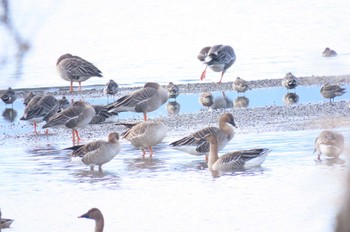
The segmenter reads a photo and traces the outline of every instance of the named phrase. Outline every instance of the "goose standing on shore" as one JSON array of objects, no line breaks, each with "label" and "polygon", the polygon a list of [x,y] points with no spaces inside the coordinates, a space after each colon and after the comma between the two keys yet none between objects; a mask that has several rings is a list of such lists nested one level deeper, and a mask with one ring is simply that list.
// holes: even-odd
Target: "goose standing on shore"
[{"label": "goose standing on shore", "polygon": [[99,172],[102,172],[102,165],[106,163],[111,161],[119,152],[121,148],[119,141],[119,133],[113,132],[108,134],[108,141],[100,140],[95,141],[88,143],[84,145],[79,145],[68,148],[65,148],[65,150],[74,150],[71,155],[71,157],[81,157],[83,163],[90,166],[90,170],[93,171],[96,164],[99,168]]},{"label": "goose standing on shore", "polygon": [[[339,86],[340,85],[334,84],[329,84],[327,83],[322,86],[320,90],[320,94],[325,98],[329,98],[330,99],[330,103],[333,105],[335,97],[343,95],[345,92],[346,94],[346,89]],[[333,102],[332,104],[332,100],[333,98]]]},{"label": "goose standing on shore", "polygon": [[[34,131],[37,135],[37,123],[40,123],[44,121],[48,121],[50,117],[51,117],[58,112],[59,108],[59,102],[55,97],[48,95],[44,95],[46,96],[34,96],[29,102],[27,106],[24,111],[24,113],[20,120],[28,121],[32,123],[34,127]],[[46,131],[46,135],[48,133],[47,129]]]},{"label": "goose standing on shore", "polygon": [[219,128],[215,127],[207,127],[193,133],[174,142],[170,143],[170,148],[171,147],[177,150],[183,151],[192,155],[207,155],[209,152],[209,144],[205,138],[208,134],[213,134],[217,136],[218,142],[218,149],[220,150],[224,148],[228,142],[232,139],[234,135],[234,131],[232,127],[236,127],[233,115],[230,113],[225,113],[220,116],[219,123]]},{"label": "goose standing on shore", "polygon": [[327,156],[328,157],[334,158],[338,158],[343,151],[344,149],[344,139],[343,135],[337,132],[329,130],[323,130],[315,140],[315,146],[314,153],[317,152],[317,160],[320,160],[321,153]]},{"label": "goose standing on shore", "polygon": [[108,110],[112,112],[123,112],[127,111],[136,112],[142,112],[144,116],[144,120],[147,121],[147,112],[151,112],[156,110],[168,100],[168,94],[167,90],[162,87],[157,83],[149,82],[144,85],[144,87],[132,93],[122,97],[107,106]]},{"label": "goose standing on shore", "polygon": [[61,126],[72,129],[72,138],[73,142],[80,141],[80,137],[77,128],[83,127],[89,124],[92,119],[95,115],[95,111],[93,107],[89,104],[83,101],[75,101],[73,105],[65,109],[51,117],[43,127],[44,128],[53,127],[57,127]]},{"label": "goose standing on shore", "polygon": [[210,149],[209,153],[208,166],[209,170],[213,172],[213,174],[219,174],[216,172],[228,172],[236,170],[250,168],[255,167],[259,167],[265,160],[270,150],[266,148],[260,148],[245,150],[241,150],[227,153],[219,157],[218,154],[219,148],[219,144],[218,137],[214,134],[208,134],[204,137],[209,144]]},{"label": "goose standing on shore", "polygon": [[328,47],[327,46],[323,52],[322,51],[322,56],[325,57],[333,57],[337,56],[337,53],[333,50],[332,50]]},{"label": "goose standing on shore", "polygon": [[70,81],[70,91],[72,94],[73,90],[73,82],[78,82],[79,84],[79,91],[81,91],[81,82],[85,81],[94,76],[98,77],[102,77],[102,72],[95,66],[91,63],[78,56],[74,56],[70,54],[67,53],[59,57],[57,61],[56,66],[58,72],[61,78],[67,81]]},{"label": "goose standing on shore", "polygon": [[146,121],[138,124],[129,126],[130,127],[132,127],[122,134],[123,138],[131,142],[131,143],[135,148],[143,150],[142,151],[144,157],[146,154],[146,149],[148,149],[150,153],[150,157],[152,157],[153,153],[152,146],[154,146],[158,144],[166,137],[168,130],[167,126],[164,123],[160,122],[156,122]]},{"label": "goose standing on shore", "polygon": [[231,46],[227,45],[215,45],[211,47],[205,47],[201,49],[197,58],[205,64],[206,66],[204,70],[201,75],[200,80],[204,79],[206,75],[206,70],[208,66],[211,69],[215,72],[221,72],[221,77],[219,83],[221,83],[224,74],[227,70],[229,68],[233,65],[236,59],[236,56],[234,50]]},{"label": "goose standing on shore", "polygon": [[84,218],[91,219],[95,220],[95,228],[94,232],[103,232],[104,228],[104,218],[102,213],[99,209],[95,208],[92,208],[86,213],[78,217],[79,218]]},{"label": "goose standing on shore", "polygon": [[238,76],[234,82],[233,81],[232,87],[238,94],[240,93],[244,93],[249,89],[248,84],[249,83],[245,80],[239,77]]},{"label": "goose standing on shore", "polygon": [[13,103],[17,98],[15,91],[10,87],[2,94],[1,98],[2,100],[6,105],[11,104],[12,104],[13,107]]},{"label": "goose standing on shore", "polygon": [[296,88],[298,84],[296,77],[290,72],[288,72],[284,77],[281,82],[283,87],[285,87],[287,90]]}]

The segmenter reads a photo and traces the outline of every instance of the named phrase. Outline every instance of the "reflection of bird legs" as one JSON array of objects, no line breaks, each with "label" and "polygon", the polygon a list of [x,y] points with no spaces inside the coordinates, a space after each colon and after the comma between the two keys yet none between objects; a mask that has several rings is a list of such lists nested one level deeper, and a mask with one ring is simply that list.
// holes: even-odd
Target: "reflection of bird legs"
[{"label": "reflection of bird legs", "polygon": [[205,78],[206,74],[206,70],[208,66],[207,65],[201,75],[200,80],[203,80]]}]

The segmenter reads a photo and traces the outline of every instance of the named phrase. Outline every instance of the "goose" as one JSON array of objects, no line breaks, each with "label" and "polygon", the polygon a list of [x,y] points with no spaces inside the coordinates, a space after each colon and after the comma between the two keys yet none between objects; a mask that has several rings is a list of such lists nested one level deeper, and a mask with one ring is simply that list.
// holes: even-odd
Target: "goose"
[{"label": "goose", "polygon": [[180,93],[179,88],[179,87],[172,82],[169,82],[168,86],[167,84],[168,97],[170,98],[174,98],[175,100],[177,96],[178,97]]},{"label": "goose", "polygon": [[77,137],[77,141],[80,141],[80,137],[77,128],[83,127],[89,124],[92,119],[95,115],[95,111],[93,107],[89,104],[83,101],[77,101],[73,103],[73,105],[65,109],[58,113],[57,113],[49,119],[43,127],[44,128],[54,127],[61,126],[72,129],[72,139],[74,144],[75,142],[75,137]]},{"label": "goose", "polygon": [[168,100],[168,94],[167,90],[162,87],[157,83],[149,82],[144,85],[144,87],[130,94],[124,96],[120,98],[113,103],[109,104],[107,107],[110,112],[123,112],[127,111],[144,113],[143,114],[145,122],[147,119],[147,112],[151,112],[156,110]]},{"label": "goose", "polygon": [[61,55],[58,59],[56,63],[56,68],[61,78],[67,81],[70,81],[70,91],[72,94],[73,90],[73,82],[78,82],[79,84],[79,91],[81,91],[81,82],[85,81],[94,76],[98,77],[102,77],[102,72],[96,67],[91,63],[78,56],[74,56],[68,53],[67,54]]},{"label": "goose", "polygon": [[201,75],[200,80],[204,80],[204,79],[206,75],[206,70],[209,65],[210,70],[211,69],[215,72],[221,72],[221,77],[219,83],[221,83],[224,74],[227,70],[229,68],[233,65],[236,59],[236,56],[234,50],[231,46],[227,45],[215,45],[211,47],[208,46],[201,49],[197,58],[205,64],[207,65]]},{"label": "goose", "polygon": [[218,154],[219,149],[218,138],[215,134],[210,133],[205,136],[205,140],[209,143],[210,146],[208,165],[209,170],[216,172],[227,172],[239,169],[245,169],[255,167],[259,167],[265,160],[267,156],[270,152],[270,150],[266,148],[257,148],[245,150],[241,150],[227,153],[219,157]]},{"label": "goose", "polygon": [[[323,85],[320,90],[320,94],[325,98],[329,98],[332,105],[334,103],[334,99],[335,97],[343,95],[345,92],[346,94],[346,89],[341,87],[337,84],[329,84],[327,83]],[[332,99],[333,99],[333,103],[332,103]]]},{"label": "goose", "polygon": [[290,72],[288,72],[284,77],[281,82],[283,87],[287,88],[287,90],[296,88],[298,84],[296,77]]},{"label": "goose", "polygon": [[327,157],[338,158],[343,151],[344,149],[344,138],[342,134],[331,130],[323,130],[315,140],[315,144],[314,153],[317,152],[317,159],[320,160],[321,154],[323,154],[327,156]]},{"label": "goose", "polygon": [[208,107],[208,109],[212,106],[214,102],[214,98],[212,94],[213,93],[211,93],[206,90],[204,91],[206,92],[201,93],[199,100],[200,104],[205,107]]},{"label": "goose", "polygon": [[[37,123],[40,123],[44,121],[48,121],[50,117],[57,113],[59,109],[59,102],[55,97],[48,95],[44,95],[46,96],[36,96],[31,99],[28,104],[24,111],[24,113],[20,120],[28,121],[34,124],[34,131],[37,135]],[[48,131],[45,132],[48,133]]]},{"label": "goose", "polygon": [[327,46],[323,52],[322,51],[322,56],[325,57],[332,57],[337,56],[337,53],[333,50],[332,50],[328,47]]},{"label": "goose", "polygon": [[31,99],[35,96],[37,96],[32,92],[28,92],[30,93],[26,93],[23,100],[23,104],[26,106],[27,106]]},{"label": "goose", "polygon": [[166,137],[168,130],[167,126],[163,123],[161,122],[157,122],[145,121],[134,125],[129,125],[129,127],[132,127],[122,134],[123,138],[131,142],[131,143],[135,148],[143,150],[142,151],[144,157],[146,154],[147,147],[150,153],[149,156],[152,157],[153,153],[152,146],[154,146],[158,144]]},{"label": "goose", "polygon": [[116,95],[118,93],[119,87],[118,85],[114,80],[110,79],[109,82],[107,82],[103,90],[103,93],[107,95],[107,98],[110,94],[111,95],[114,97],[114,95]]},{"label": "goose", "polygon": [[239,77],[237,77],[235,81],[232,84],[233,91],[234,89],[238,94],[240,93],[244,93],[249,89],[248,84],[249,83],[245,80]]},{"label": "goose", "polygon": [[79,145],[63,149],[66,150],[73,150],[71,157],[81,157],[83,163],[90,166],[90,170],[93,171],[96,164],[99,168],[99,172],[102,172],[102,165],[112,160],[119,152],[121,148],[119,141],[119,133],[113,132],[108,134],[108,141],[100,140],[90,142],[84,145]]},{"label": "goose", "polygon": [[102,212],[97,208],[91,208],[89,211],[82,215],[77,218],[84,218],[91,219],[95,220],[95,228],[94,232],[103,232],[104,226],[104,218]]},{"label": "goose", "polygon": [[209,143],[205,139],[206,135],[211,134],[215,134],[218,138],[218,146],[219,150],[223,149],[226,145],[232,139],[234,135],[234,131],[231,125],[236,127],[233,115],[230,113],[225,113],[220,116],[219,123],[219,128],[211,126],[210,127],[206,127],[187,136],[180,139],[169,144],[171,148],[178,150],[183,151],[192,155],[205,155],[209,153]]},{"label": "goose", "polygon": [[3,95],[1,97],[2,100],[6,105],[11,104],[12,104],[13,107],[13,103],[17,98],[15,91],[10,87],[3,93]]},{"label": "goose", "polygon": [[118,113],[113,112],[109,112],[107,108],[107,106],[103,105],[92,105],[95,111],[95,115],[92,120],[91,120],[89,124],[98,124],[103,123],[109,121],[113,119],[113,117],[118,115]]}]

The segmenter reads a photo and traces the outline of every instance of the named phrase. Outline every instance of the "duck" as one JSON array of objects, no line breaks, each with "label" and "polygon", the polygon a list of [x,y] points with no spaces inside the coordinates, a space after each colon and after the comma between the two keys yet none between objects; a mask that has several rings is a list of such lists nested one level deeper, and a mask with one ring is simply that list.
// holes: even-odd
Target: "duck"
[{"label": "duck", "polygon": [[[57,113],[59,109],[59,101],[54,97],[49,95],[46,95],[42,96],[34,96],[29,102],[24,111],[24,113],[20,120],[28,121],[34,124],[34,133],[38,134],[37,129],[37,123],[40,123],[44,121],[48,121],[50,117]],[[45,132],[48,133],[48,131]]]},{"label": "duck", "polygon": [[149,151],[149,157],[152,157],[153,153],[152,147],[158,144],[166,137],[168,130],[167,126],[162,122],[145,121],[140,123],[132,125],[125,125],[130,128],[122,134],[122,139],[123,138],[131,142],[134,147],[141,150],[143,154],[143,157],[145,157],[147,148]]},{"label": "duck", "polygon": [[234,50],[231,46],[227,45],[215,45],[213,46],[207,46],[201,49],[197,58],[205,64],[206,66],[204,70],[201,75],[200,80],[204,80],[206,75],[206,70],[209,65],[210,70],[211,69],[215,72],[221,72],[221,77],[219,83],[221,83],[224,74],[227,70],[229,68],[235,63],[236,57]]},{"label": "duck", "polygon": [[299,99],[299,96],[295,93],[288,93],[284,96],[283,101],[285,105],[290,105],[298,103]]},{"label": "duck", "polygon": [[84,218],[91,219],[95,220],[95,232],[103,232],[104,228],[104,218],[102,212],[97,208],[92,208],[87,212],[80,216],[77,217],[80,218]]},{"label": "duck", "polygon": [[327,46],[323,52],[322,51],[322,56],[325,57],[333,57],[337,56],[337,53],[333,50],[332,50],[328,47]]},{"label": "duck", "polygon": [[0,232],[1,230],[1,229],[8,228],[9,228],[14,221],[15,220],[11,219],[2,218],[1,208],[0,210]]},{"label": "duck", "polygon": [[341,155],[344,150],[344,137],[341,133],[331,130],[323,130],[315,140],[314,147],[314,153],[317,153],[317,160],[320,160],[321,154],[325,155],[328,157],[333,158],[337,158]]},{"label": "duck", "polygon": [[102,165],[109,162],[120,152],[121,146],[119,140],[119,134],[116,132],[111,132],[108,136],[108,141],[100,140],[90,142],[84,145],[79,145],[63,149],[66,150],[73,150],[70,157],[80,157],[83,163],[90,166],[90,170],[93,171],[96,164],[99,168],[99,172],[102,172]]},{"label": "duck", "polygon": [[168,96],[169,98],[173,98],[175,99],[179,96],[180,92],[179,87],[172,82],[168,82],[170,83],[167,85]]},{"label": "duck", "polygon": [[7,105],[12,104],[13,107],[13,104],[17,98],[15,91],[10,87],[3,93],[3,95],[1,97],[2,101]]},{"label": "duck", "polygon": [[71,106],[59,112],[54,115],[44,124],[42,128],[56,127],[61,126],[72,129],[72,139],[74,143],[81,140],[77,129],[85,126],[89,124],[92,119],[95,115],[95,111],[93,107],[89,104],[83,101],[75,101]]},{"label": "duck", "polygon": [[210,133],[205,136],[205,140],[209,143],[210,150],[209,152],[208,167],[210,171],[217,172],[228,172],[241,169],[245,169],[255,167],[259,167],[265,161],[267,156],[271,150],[266,148],[257,148],[242,150],[226,153],[219,157],[218,153],[219,149],[219,141],[218,136],[212,133]]},{"label": "duck", "polygon": [[244,93],[249,89],[248,82],[245,80],[239,77],[237,77],[235,81],[232,84],[233,91],[234,89],[238,94],[240,93]]},{"label": "duck", "polygon": [[73,82],[78,82],[79,84],[79,91],[81,91],[81,82],[85,81],[92,77],[96,76],[97,77],[103,77],[101,72],[96,66],[89,62],[78,56],[70,55],[72,54],[66,53],[68,54],[61,55],[58,59],[56,63],[56,68],[61,78],[67,81],[70,81],[70,91],[72,94],[73,90]]},{"label": "duck", "polygon": [[199,100],[200,104],[205,107],[208,107],[208,110],[214,103],[214,98],[212,94],[213,93],[211,93],[207,90],[205,90],[205,91],[201,93]]},{"label": "duck", "polygon": [[109,104],[107,107],[110,112],[116,112],[116,113],[128,111],[135,112],[143,113],[144,119],[146,122],[147,118],[147,112],[151,112],[156,110],[168,100],[168,94],[167,90],[162,87],[157,83],[153,82],[147,82],[144,87],[130,94],[124,96],[120,98],[113,103]]},{"label": "duck", "polygon": [[169,144],[170,147],[177,150],[183,151],[192,155],[207,155],[209,152],[209,143],[205,139],[206,135],[211,134],[215,134],[218,138],[218,149],[220,150],[224,148],[229,141],[231,141],[234,136],[234,130],[231,126],[236,127],[233,115],[230,113],[225,113],[220,116],[219,121],[219,128],[211,126],[210,127],[206,127],[180,139],[173,142]]},{"label": "duck", "polygon": [[288,72],[284,77],[281,82],[283,87],[284,87],[288,90],[296,88],[298,84],[296,77],[290,72]]},{"label": "duck", "polygon": [[110,79],[106,84],[103,90],[103,93],[107,95],[108,98],[108,95],[112,95],[113,97],[118,93],[119,89],[119,87],[117,83],[112,79]]},{"label": "duck", "polygon": [[[346,89],[341,87],[337,84],[331,84],[327,83],[323,85],[320,90],[320,94],[325,98],[329,98],[332,105],[334,103],[334,99],[335,97],[343,95],[345,92],[346,94]],[[333,99],[333,103],[332,103],[332,99]]]}]

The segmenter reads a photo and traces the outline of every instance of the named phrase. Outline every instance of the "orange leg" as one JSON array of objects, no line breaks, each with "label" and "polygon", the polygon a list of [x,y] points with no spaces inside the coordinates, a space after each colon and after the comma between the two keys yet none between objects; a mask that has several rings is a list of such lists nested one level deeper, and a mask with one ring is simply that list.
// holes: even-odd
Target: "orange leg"
[{"label": "orange leg", "polygon": [[144,121],[147,121],[147,113],[144,112],[143,115],[144,113]]},{"label": "orange leg", "polygon": [[219,82],[217,82],[221,84],[222,83],[222,79],[224,74],[224,71],[222,71],[221,77]]},{"label": "orange leg", "polygon": [[73,91],[73,81],[71,81],[70,86],[70,93],[74,92]]},{"label": "orange leg", "polygon": [[37,134],[38,134],[37,129],[37,125],[35,121],[33,125],[34,127],[34,133]]},{"label": "orange leg", "polygon": [[146,153],[147,152],[143,149],[141,149],[143,153],[142,156],[145,157]]},{"label": "orange leg", "polygon": [[208,66],[207,65],[201,75],[200,80],[203,80],[205,78],[206,74],[206,70]]},{"label": "orange leg", "polygon": [[75,135],[76,133],[76,135],[78,143],[81,139],[77,130],[75,129],[74,128]]},{"label": "orange leg", "polygon": [[152,147],[149,147],[150,155],[149,157],[152,158],[153,152]]},{"label": "orange leg", "polygon": [[45,134],[48,135],[48,129],[46,129]]},{"label": "orange leg", "polygon": [[74,128],[72,131],[72,140],[74,146],[75,144],[75,137]]}]

